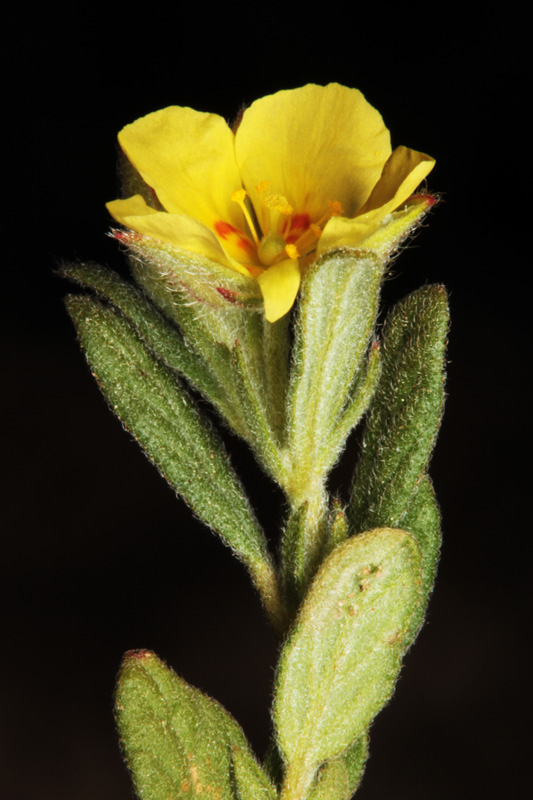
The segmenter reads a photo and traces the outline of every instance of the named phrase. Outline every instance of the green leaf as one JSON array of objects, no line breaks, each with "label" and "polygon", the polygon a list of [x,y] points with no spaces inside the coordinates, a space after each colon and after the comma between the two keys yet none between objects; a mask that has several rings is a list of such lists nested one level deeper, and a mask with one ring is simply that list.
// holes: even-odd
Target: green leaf
[{"label": "green leaf", "polygon": [[401,519],[402,528],[408,531],[418,543],[422,557],[422,601],[412,620],[411,627],[412,632],[410,638],[414,639],[423,622],[425,612],[429,596],[433,588],[439,558],[441,541],[441,518],[433,487],[429,477],[425,475],[420,478],[410,500],[406,514]]},{"label": "green leaf", "polygon": [[242,800],[272,800],[277,797],[277,792],[264,771],[250,754],[241,748],[234,746],[232,749],[232,759],[237,795]]},{"label": "green leaf", "polygon": [[350,800],[358,787],[362,778],[365,764],[368,757],[368,734],[362,734],[347,751],[340,756],[325,763],[319,770],[316,782],[309,795],[309,800]]},{"label": "green leaf", "polygon": [[306,797],[315,772],[320,764],[340,755],[366,731],[371,721],[391,696],[400,667],[412,618],[420,602],[420,555],[416,543],[408,533],[396,529],[380,529],[353,537],[338,547],[323,564],[313,583],[281,656],[274,705],[274,713],[279,745],[287,764],[287,775],[282,797],[286,800]]},{"label": "green leaf", "polygon": [[[307,483],[327,474],[339,453],[338,437],[333,436],[332,445],[328,446],[332,430],[344,416],[356,375],[370,341],[376,317],[383,265],[373,254],[347,250],[339,250],[322,257],[311,268],[303,282],[296,321],[293,363],[288,396],[289,420],[289,453],[294,469],[291,478],[292,498],[300,493],[303,500],[307,491]],[[346,436],[352,422],[347,427]]]},{"label": "green leaf", "polygon": [[425,471],[436,437],[442,415],[444,396],[444,380],[443,365],[449,319],[445,288],[438,286],[427,286],[417,291],[396,306],[389,315],[383,332],[381,376],[370,407],[348,513],[353,530],[360,531],[374,527],[399,525],[419,478]]},{"label": "green leaf", "polygon": [[213,528],[247,566],[267,608],[274,617],[279,613],[274,568],[268,554],[266,541],[242,488],[230,464],[219,437],[200,415],[193,401],[171,372],[153,357],[130,324],[116,311],[88,297],[69,297],[67,301],[68,310],[76,326],[90,366],[113,411],[137,440],[147,455],[166,479],[206,524]]},{"label": "green leaf", "polygon": [[122,312],[131,323],[148,348],[165,364],[185,377],[190,384],[201,392],[219,411],[237,433],[246,436],[248,432],[248,424],[243,414],[241,404],[237,402],[232,403],[225,388],[199,353],[194,352],[186,342],[179,328],[162,315],[143,293],[111,271],[94,264],[74,264],[62,269],[61,274],[83,286],[95,290],[101,298],[109,301]]},{"label": "green leaf", "polygon": [[116,715],[124,752],[138,795],[143,800],[197,800],[198,796],[213,800],[274,800],[276,792],[255,760],[242,730],[232,717],[216,702],[185,682],[149,651],[133,651],[126,654],[119,677],[116,695]]}]

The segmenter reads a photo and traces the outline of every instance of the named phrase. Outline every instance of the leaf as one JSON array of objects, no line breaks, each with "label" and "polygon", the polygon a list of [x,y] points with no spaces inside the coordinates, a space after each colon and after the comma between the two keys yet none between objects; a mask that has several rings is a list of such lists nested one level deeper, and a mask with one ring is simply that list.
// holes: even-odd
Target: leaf
[{"label": "leaf", "polygon": [[169,370],[152,356],[132,327],[118,312],[88,297],[69,297],[67,301],[68,310],[76,326],[90,366],[113,411],[137,440],[147,455],[174,489],[180,494],[206,524],[213,528],[247,566],[267,608],[274,616],[278,613],[274,569],[267,551],[266,541],[242,488],[230,464],[219,437],[200,415],[193,401]]},{"label": "leaf", "polygon": [[241,435],[248,435],[248,426],[239,403],[231,403],[227,392],[202,356],[192,350],[177,327],[160,313],[141,291],[111,271],[94,264],[74,264],[62,269],[61,274],[83,286],[95,290],[101,298],[109,301],[125,315],[148,348],[165,364],[182,375],[210,401],[228,421],[232,428]]},{"label": "leaf", "polygon": [[425,471],[436,437],[442,415],[444,399],[444,380],[443,365],[449,319],[445,288],[438,286],[427,286],[417,291],[396,306],[389,315],[383,332],[381,376],[370,407],[348,513],[354,531],[360,531],[375,527],[399,525],[419,478]]},{"label": "leaf", "polygon": [[337,548],[324,563],[316,577],[281,656],[274,705],[274,714],[279,744],[287,765],[287,798],[304,797],[315,770],[323,762],[337,757],[365,732],[374,717],[391,696],[400,667],[411,620],[420,602],[420,557],[417,545],[410,535],[400,530],[381,528],[351,538]]},{"label": "leaf", "polygon": [[[125,756],[138,794],[144,800],[197,800],[198,796],[213,800],[274,800],[276,792],[255,760],[242,730],[232,717],[216,702],[185,682],[151,652],[142,650],[126,654],[119,677],[116,695],[116,714]],[[254,796],[249,793],[252,786],[256,792]]]},{"label": "leaf", "polygon": [[418,543],[422,558],[422,601],[418,610],[413,617],[411,625],[411,637],[413,640],[422,625],[429,596],[433,588],[439,558],[441,542],[441,522],[440,513],[431,481],[427,475],[423,475],[420,479],[412,496],[406,513],[402,519],[402,527],[409,532]]},{"label": "leaf", "polygon": [[339,250],[321,257],[312,267],[303,281],[296,322],[292,369],[288,398],[289,420],[289,451],[294,464],[293,482],[310,479],[306,476],[324,476],[334,463],[339,451],[338,437],[333,436],[332,445],[328,446],[332,428],[343,416],[357,372],[368,346],[375,322],[383,265],[373,254],[347,250]]},{"label": "leaf", "polygon": [[350,800],[355,792],[361,781],[366,761],[368,757],[368,734],[362,734],[347,751],[340,756],[325,763],[319,771],[316,783],[309,795],[309,800]]},{"label": "leaf", "polygon": [[251,755],[241,748],[234,746],[232,750],[232,759],[237,795],[242,800],[272,800],[277,797],[277,792],[263,770]]}]

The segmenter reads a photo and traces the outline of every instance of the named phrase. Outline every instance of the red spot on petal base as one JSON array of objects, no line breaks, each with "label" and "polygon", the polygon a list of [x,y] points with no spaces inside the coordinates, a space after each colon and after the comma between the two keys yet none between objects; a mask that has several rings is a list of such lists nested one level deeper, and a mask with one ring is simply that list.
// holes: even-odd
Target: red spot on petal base
[{"label": "red spot on petal base", "polygon": [[310,218],[308,213],[297,213],[292,216],[290,223],[290,231],[286,238],[287,243],[293,243],[310,227]]}]

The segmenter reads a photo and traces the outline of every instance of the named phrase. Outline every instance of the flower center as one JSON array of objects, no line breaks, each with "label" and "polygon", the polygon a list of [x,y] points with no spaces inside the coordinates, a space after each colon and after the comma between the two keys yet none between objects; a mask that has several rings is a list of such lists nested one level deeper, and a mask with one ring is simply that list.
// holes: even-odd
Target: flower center
[{"label": "flower center", "polygon": [[256,187],[260,202],[257,216],[244,188],[233,192],[232,200],[240,205],[249,233],[238,231],[227,223],[218,222],[214,225],[217,233],[225,239],[234,238],[242,255],[248,261],[255,250],[256,264],[246,264],[251,269],[258,267],[267,268],[288,258],[296,260],[311,253],[316,247],[317,242],[327,221],[333,216],[343,214],[343,209],[338,201],[328,201],[328,209],[317,222],[312,222],[308,213],[296,213],[285,196],[267,192],[269,181],[264,181]]}]

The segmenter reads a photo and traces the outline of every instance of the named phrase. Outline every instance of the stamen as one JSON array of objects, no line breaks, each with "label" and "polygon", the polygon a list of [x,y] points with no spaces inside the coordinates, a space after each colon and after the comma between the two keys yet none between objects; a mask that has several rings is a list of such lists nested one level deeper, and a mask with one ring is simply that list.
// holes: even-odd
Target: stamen
[{"label": "stamen", "polygon": [[289,257],[290,258],[294,260],[296,260],[301,257],[297,247],[293,244],[287,244],[285,248],[285,251]]},{"label": "stamen", "polygon": [[328,211],[324,213],[322,217],[318,220],[316,224],[323,227],[328,220],[333,216],[341,216],[344,212],[342,205],[339,201],[328,201]]},{"label": "stamen", "polygon": [[233,191],[231,199],[240,206],[253,238],[257,247],[259,244],[259,239],[250,213],[245,203],[246,193],[244,189]]},{"label": "stamen", "polygon": [[268,187],[269,183],[268,179],[259,183],[256,187],[256,191],[257,191],[260,197],[260,209],[261,215],[260,226],[263,233],[264,234],[268,233],[269,227],[265,211],[265,207],[262,196]]},{"label": "stamen", "polygon": [[277,211],[281,214],[288,216],[293,215],[294,210],[285,197],[277,194],[267,196],[264,200],[264,203],[269,209]]},{"label": "stamen", "polygon": [[330,216],[341,216],[345,213],[341,203],[338,201],[328,201],[328,205],[330,212]]},{"label": "stamen", "polygon": [[297,239],[295,244],[300,254],[306,255],[315,249],[317,241],[323,233],[321,229],[316,223],[311,223],[308,229]]}]

